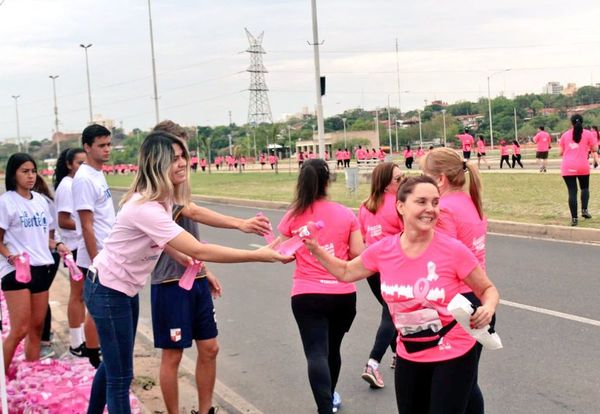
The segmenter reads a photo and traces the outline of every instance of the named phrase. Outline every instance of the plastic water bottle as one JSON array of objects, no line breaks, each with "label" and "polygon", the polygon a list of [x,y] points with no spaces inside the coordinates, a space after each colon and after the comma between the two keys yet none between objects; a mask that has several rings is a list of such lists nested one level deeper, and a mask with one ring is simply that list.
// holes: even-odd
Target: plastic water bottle
[{"label": "plastic water bottle", "polygon": [[310,221],[304,226],[300,227],[297,233],[287,240],[282,243],[278,248],[278,252],[285,256],[290,256],[294,254],[299,248],[303,246],[303,239],[316,237],[320,229],[324,228],[324,222],[320,221],[314,222]]},{"label": "plastic water bottle", "polygon": [[71,278],[75,281],[79,281],[83,279],[83,275],[81,271],[74,261],[73,255],[69,253],[70,254],[66,254],[63,258],[65,264],[68,268],[69,269]]},{"label": "plastic water bottle", "polygon": [[[270,223],[269,222],[270,231],[266,233],[263,236],[265,240],[267,243],[268,244],[272,243],[276,238],[276,237],[273,231]],[[265,215],[261,212],[263,211],[261,211],[256,214],[257,217],[262,217]]]},{"label": "plastic water bottle", "polygon": [[179,286],[184,289],[189,291],[192,287],[197,274],[203,265],[203,262],[194,259],[192,264],[188,265],[183,275],[179,281]]},{"label": "plastic water bottle", "polygon": [[19,255],[14,258],[14,264],[16,271],[16,280],[22,283],[29,283],[31,280],[30,257],[27,252],[23,252],[23,253]]}]

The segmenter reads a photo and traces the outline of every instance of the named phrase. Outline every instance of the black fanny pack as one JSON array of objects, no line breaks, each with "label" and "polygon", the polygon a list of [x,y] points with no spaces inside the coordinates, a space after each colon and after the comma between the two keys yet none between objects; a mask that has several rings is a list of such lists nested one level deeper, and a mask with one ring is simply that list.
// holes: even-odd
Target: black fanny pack
[{"label": "black fanny pack", "polygon": [[425,330],[414,334],[404,335],[399,334],[400,340],[408,353],[413,353],[425,350],[436,346],[443,337],[457,324],[457,320],[453,320],[448,324],[441,328],[438,332],[434,332],[430,329]]}]

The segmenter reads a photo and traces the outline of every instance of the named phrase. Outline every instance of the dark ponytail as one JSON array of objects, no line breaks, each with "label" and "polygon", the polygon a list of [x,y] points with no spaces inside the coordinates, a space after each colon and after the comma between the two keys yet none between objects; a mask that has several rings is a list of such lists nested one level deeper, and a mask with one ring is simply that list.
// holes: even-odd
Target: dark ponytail
[{"label": "dark ponytail", "polygon": [[329,180],[329,168],[326,162],[321,159],[310,159],[304,162],[300,171],[297,184],[295,197],[291,205],[291,213],[293,216],[302,214],[316,201],[326,197],[326,191]]},{"label": "dark ponytail", "polygon": [[583,130],[583,118],[580,114],[576,114],[571,117],[571,122],[573,126],[573,138],[574,142],[579,143],[581,139]]},{"label": "dark ponytail", "polygon": [[69,166],[73,161],[76,155],[85,151],[81,148],[67,148],[61,152],[57,160],[53,178],[53,183],[55,191],[56,190],[63,178],[69,175],[70,171]]}]

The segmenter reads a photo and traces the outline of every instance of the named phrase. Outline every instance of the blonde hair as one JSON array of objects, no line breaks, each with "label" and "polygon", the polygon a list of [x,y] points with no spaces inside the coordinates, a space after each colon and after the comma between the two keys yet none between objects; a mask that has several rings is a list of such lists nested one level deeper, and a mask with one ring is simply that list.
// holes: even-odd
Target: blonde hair
[{"label": "blonde hair", "polygon": [[400,168],[398,165],[392,162],[383,162],[375,167],[372,173],[371,184],[371,190],[370,194],[366,200],[364,200],[363,204],[367,210],[374,214],[375,214],[382,205],[384,200],[384,194],[393,177],[393,171],[395,167]]},{"label": "blonde hair", "polygon": [[463,160],[457,152],[447,148],[436,148],[431,151],[422,158],[420,163],[423,172],[438,178],[444,173],[451,187],[461,189],[465,186],[466,180],[465,174],[468,172],[469,178],[469,193],[478,213],[480,218],[483,218],[482,183],[478,169],[473,165],[466,163],[466,167],[467,171],[464,170]]},{"label": "blonde hair", "polygon": [[[189,153],[185,144],[181,139],[169,133],[162,131],[157,131],[148,135],[143,142],[140,149],[138,164],[139,168],[129,189],[122,199],[120,205],[128,201],[134,193],[139,193],[143,196],[139,202],[155,201],[187,205],[190,201],[189,168]],[[186,160],[188,179],[183,183],[174,185],[169,177],[175,156],[173,144],[178,145],[182,150],[182,157]]]}]

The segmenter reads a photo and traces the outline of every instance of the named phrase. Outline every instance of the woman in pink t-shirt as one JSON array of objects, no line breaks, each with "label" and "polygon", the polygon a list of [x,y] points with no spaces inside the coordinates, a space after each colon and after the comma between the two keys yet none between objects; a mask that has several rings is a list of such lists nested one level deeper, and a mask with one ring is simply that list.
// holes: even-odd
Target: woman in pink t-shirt
[{"label": "woman in pink t-shirt", "polygon": [[514,169],[517,162],[521,168],[524,168],[522,163],[521,162],[521,150],[519,142],[517,140],[513,140],[512,147],[513,154],[512,155],[512,168]]},{"label": "woman in pink t-shirt", "polygon": [[592,217],[588,210],[590,168],[588,159],[588,155],[590,151],[594,154],[594,167],[596,168],[598,164],[596,156],[597,146],[596,141],[591,132],[583,129],[583,119],[581,115],[576,114],[571,117],[572,128],[565,132],[561,137],[559,141],[559,152],[562,158],[561,167],[561,174],[568,190],[568,202],[571,215],[571,225],[575,227],[578,223],[577,207],[577,180],[581,191],[582,218],[591,219]]},{"label": "woman in pink t-shirt", "polygon": [[[400,181],[403,175],[398,165],[392,162],[385,162],[375,167],[372,173],[371,186],[371,192],[368,198],[361,204],[358,215],[361,232],[367,247],[386,236],[401,233],[403,226],[396,209],[396,195]],[[366,365],[361,377],[374,388],[383,388],[384,384],[382,376],[378,368],[381,361],[388,347],[392,350],[395,358],[397,332],[392,320],[389,310],[381,295],[380,277],[378,272],[366,279],[375,297],[382,306],[381,317],[374,344],[372,348]]]},{"label": "woman in pink t-shirt", "polygon": [[412,169],[412,165],[414,161],[413,152],[411,149],[410,145],[407,145],[405,150],[403,151],[403,155],[405,159],[405,165],[407,169]]},{"label": "woman in pink t-shirt", "polygon": [[478,137],[477,146],[477,154],[478,168],[480,168],[481,161],[483,161],[489,170],[491,167],[488,163],[486,157],[486,148],[484,139],[483,135],[479,135]]},{"label": "woman in pink t-shirt", "polygon": [[[310,384],[319,413],[334,413],[342,402],[335,390],[341,367],[340,347],[345,333],[349,331],[356,312],[356,288],[354,284],[340,282],[325,269],[310,253],[304,246],[296,251],[296,268],[294,273],[291,303],[294,316],[298,326],[308,367],[308,375]],[[282,238],[290,238],[309,222],[323,221],[324,226],[317,235],[318,241],[329,254],[344,260],[348,260],[360,254],[364,247],[357,218],[351,210],[340,204],[327,200],[327,192],[330,176],[328,165],[323,159],[306,160],[300,171],[294,200],[278,226]]]},{"label": "woman in pink t-shirt", "polygon": [[103,250],[95,257],[86,275],[84,290],[85,303],[95,322],[100,339],[103,361],[97,369],[92,387],[88,413],[102,413],[106,405],[111,413],[130,414],[129,389],[133,375],[133,346],[139,314],[139,295],[160,255],[168,247],[172,253],[186,255],[190,263],[192,259],[226,263],[256,261],[285,261],[289,260],[267,246],[254,251],[241,250],[201,243],[175,223],[172,218],[171,207],[174,203],[186,206],[189,202],[189,155],[183,141],[169,133],[158,131],[147,136],[140,149],[139,169],[129,190],[124,196],[114,226],[105,241]]},{"label": "woman in pink t-shirt", "polygon": [[[477,259],[484,272],[486,268],[486,247],[487,219],[483,213],[483,203],[481,178],[478,170],[467,163],[468,174],[463,170],[462,161],[458,153],[447,148],[439,148],[430,152],[421,163],[421,168],[425,174],[437,180],[440,193],[440,212],[436,227],[436,230],[458,240],[471,250]],[[469,403],[468,413],[483,412],[483,397],[476,380]],[[479,299],[475,296],[470,288],[465,285],[459,292],[465,296],[474,304],[480,305]],[[463,190],[468,179],[469,194]],[[480,356],[482,348],[480,344],[476,344]],[[493,318],[492,326],[496,323]]]},{"label": "woman in pink t-shirt", "polygon": [[500,164],[500,169],[504,168],[503,167],[503,163],[506,162],[506,166],[507,165],[509,169],[511,166],[509,159],[509,146],[508,148],[507,143],[505,140],[501,140],[500,143],[500,153],[501,157]]},{"label": "woman in pink t-shirt", "polygon": [[465,282],[482,302],[471,317],[471,324],[475,329],[489,325],[499,300],[498,292],[479,265],[477,259],[467,247],[457,240],[434,230],[439,214],[439,192],[437,182],[429,176],[409,177],[399,188],[397,208],[403,219],[404,227],[403,233],[385,238],[370,246],[358,257],[348,262],[330,255],[312,239],[306,240],[305,245],[326,269],[340,281],[351,282],[365,278],[376,272],[380,272],[382,296],[387,303],[398,331],[397,356],[395,377],[397,407],[400,413],[465,413],[477,372],[477,353],[474,339],[460,325],[456,325],[447,308],[449,302],[461,289]]}]

